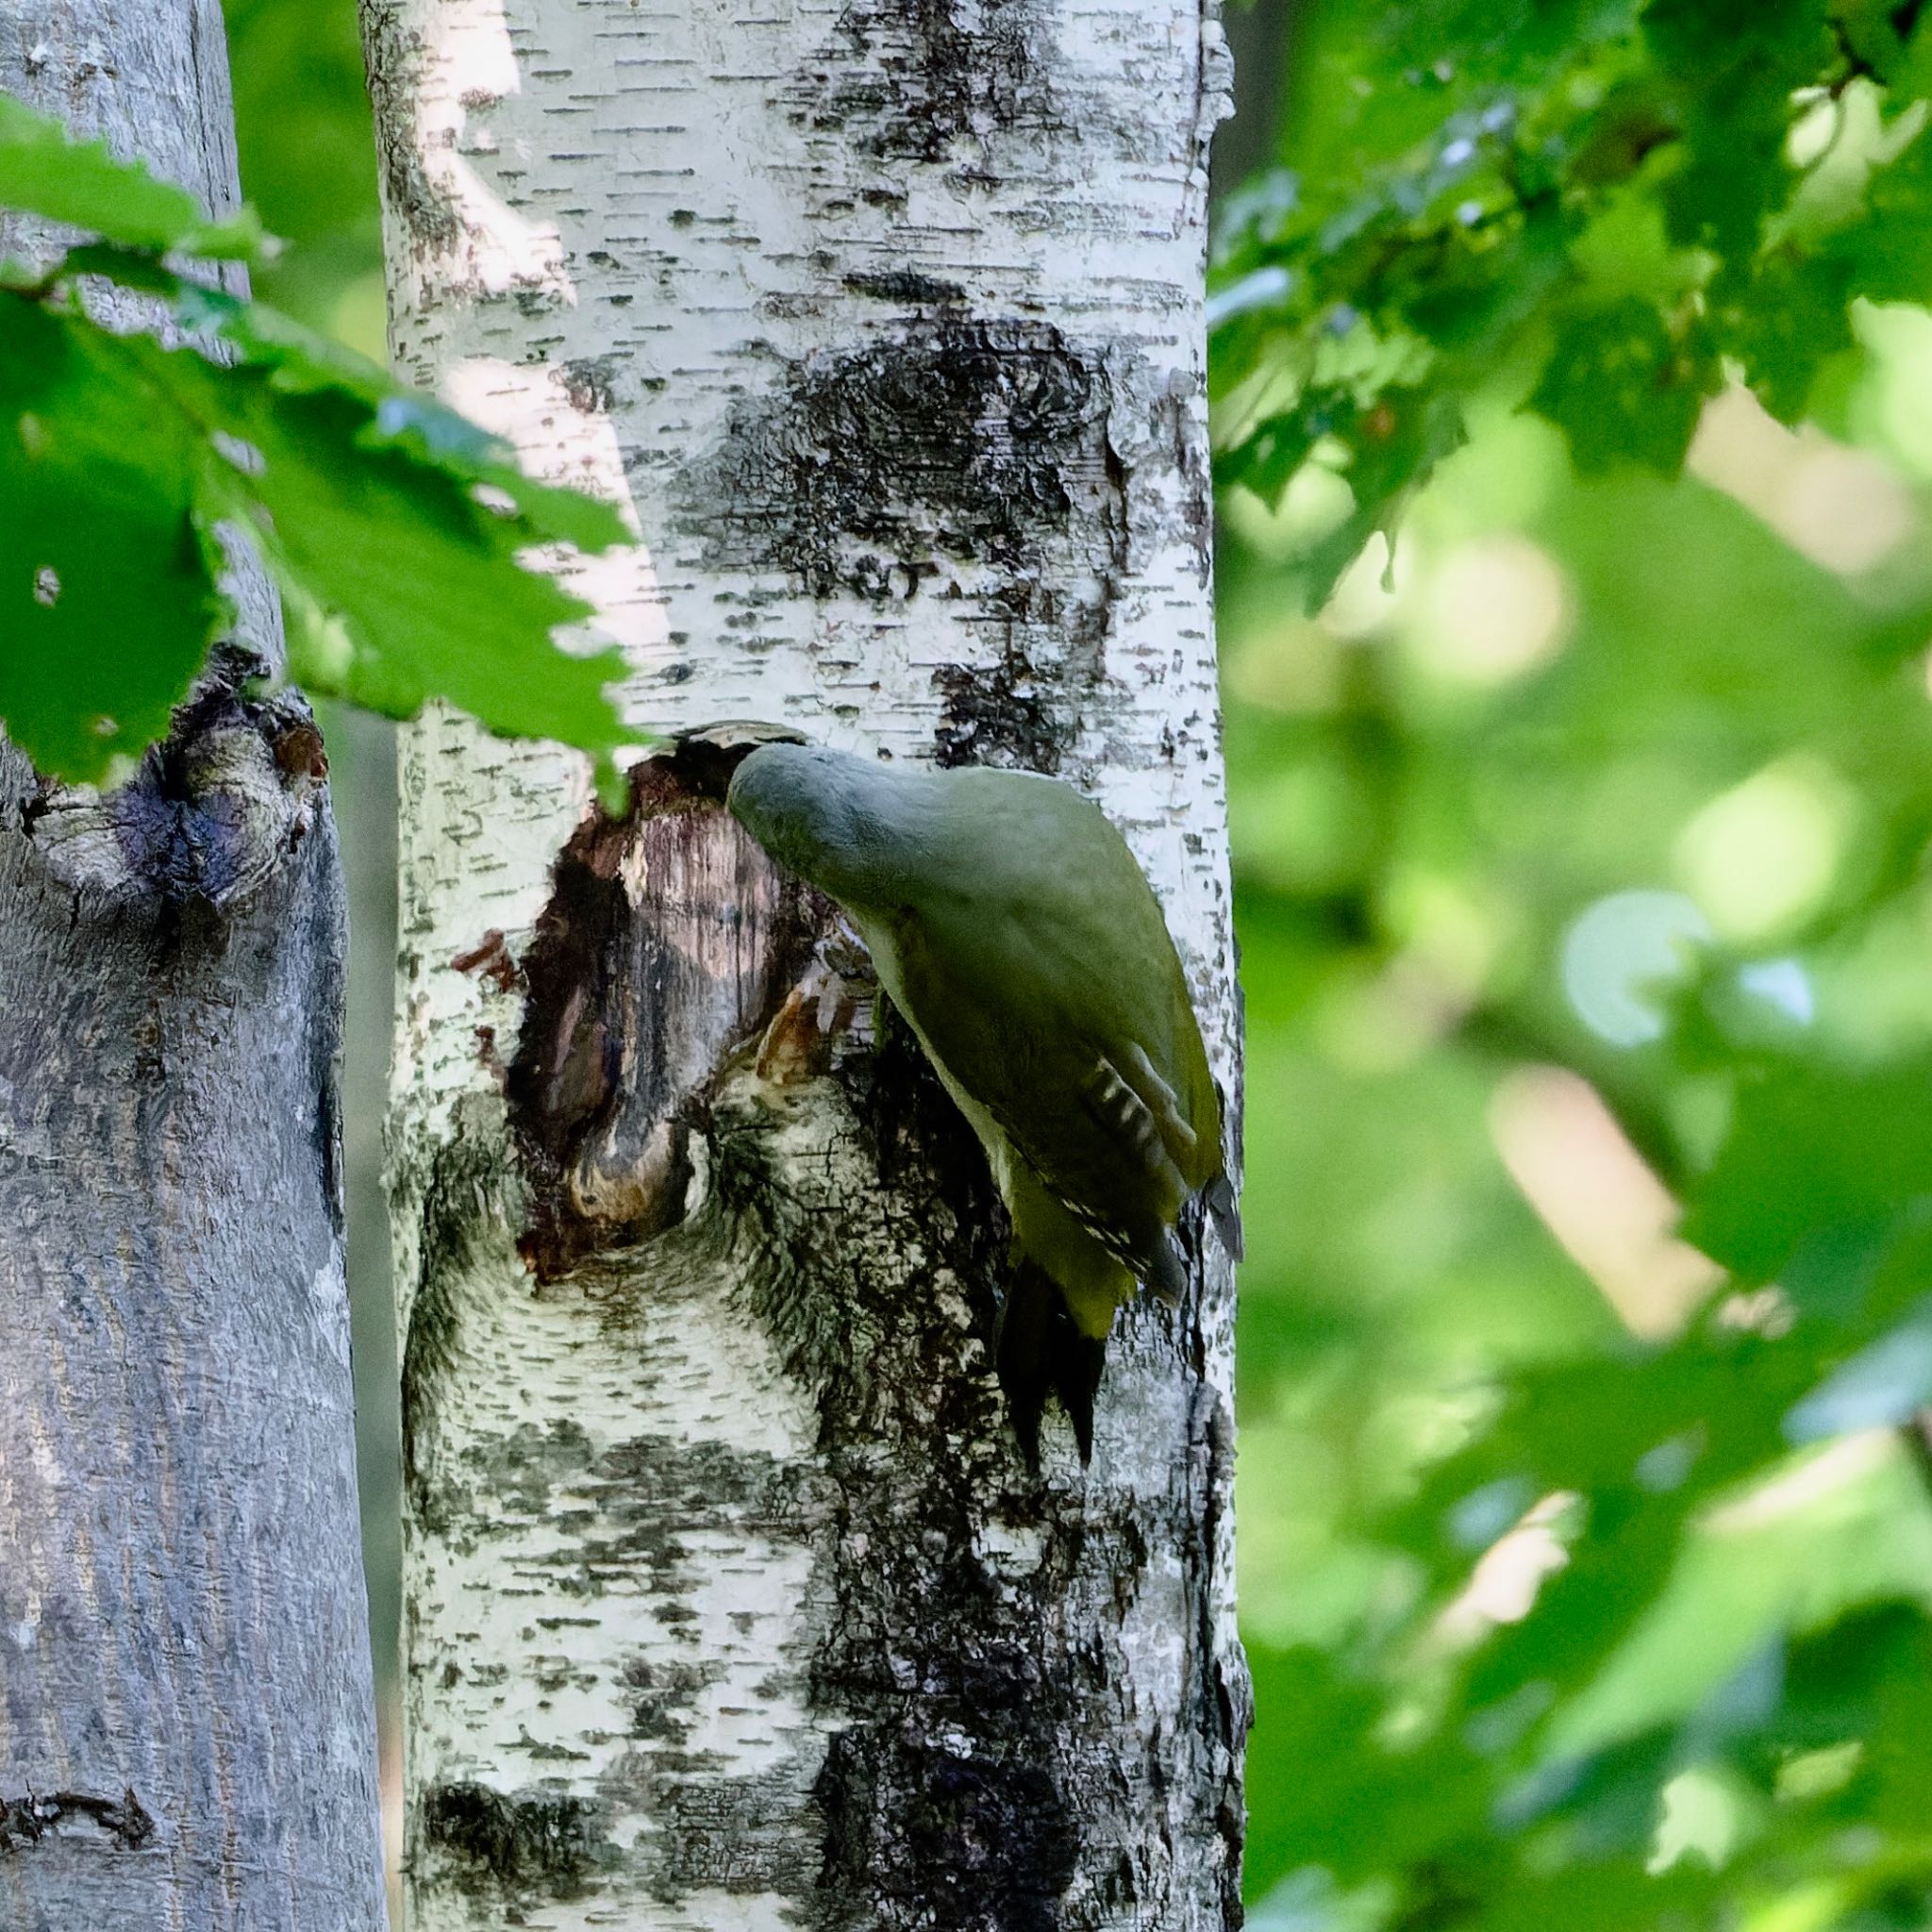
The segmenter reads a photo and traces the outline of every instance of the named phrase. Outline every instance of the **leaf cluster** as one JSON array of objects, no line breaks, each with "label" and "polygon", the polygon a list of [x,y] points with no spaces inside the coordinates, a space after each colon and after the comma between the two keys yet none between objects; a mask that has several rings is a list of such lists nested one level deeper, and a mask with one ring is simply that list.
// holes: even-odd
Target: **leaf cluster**
[{"label": "leaf cluster", "polygon": [[236,630],[236,572],[257,558],[280,591],[289,622],[289,670],[311,691],[401,717],[441,697],[499,730],[557,738],[608,760],[626,736],[604,691],[625,668],[615,650],[560,649],[557,636],[592,613],[557,579],[564,557],[629,541],[610,508],[525,477],[506,447],[454,412],[276,312],[222,290],[208,263],[260,261],[269,245],[251,211],[210,223],[189,193],[0,95],[0,206],[58,225],[70,238],[45,261],[0,263],[0,724],[48,774],[98,782],[161,733],[216,640]]},{"label": "leaf cluster", "polygon": [[1932,29],[1916,0],[1354,0],[1318,11],[1284,160],[1225,199],[1217,230],[1211,303],[1219,475],[1276,503],[1298,483],[1323,502],[1305,556],[1308,608],[1319,608],[1347,566],[1466,436],[1472,399],[1505,375],[1521,401],[1559,426],[1586,475],[1631,464],[1675,475],[1707,399],[1734,374],[1784,423],[1831,416],[1856,357],[1851,304],[1922,300],[1932,289],[1932,142],[1921,137],[1932,83]]},{"label": "leaf cluster", "polygon": [[[1907,520],[1887,564],[1812,561],[1765,521],[1694,474],[1580,476],[1558,431],[1487,408],[1454,468],[1415,504],[1394,591],[1356,579],[1318,622],[1284,612],[1266,520],[1230,515],[1223,613],[1244,974],[1249,989],[1250,1261],[1241,1289],[1244,1461],[1240,1506],[1257,1724],[1249,1766],[1252,1924],[1271,1932],[1491,1932],[1524,1926],[1736,1928],[1738,1932],[1922,1927],[1932,1913],[1932,1763],[1923,1749],[1932,1664],[1932,1502],[1920,1416],[1932,1400],[1932,591]],[[1663,1235],[1690,1244],[1723,1277],[1637,1334],[1553,1237],[1505,1158],[1574,1117],[1532,1108],[1530,1130],[1500,1125],[1527,1066],[1607,1105],[1590,1132],[1624,1140],[1681,1206],[1643,1266],[1669,1271]],[[1815,434],[1790,438],[1736,397],[1720,413],[1780,462],[1909,501],[1907,479]],[[1872,442],[1908,424],[1932,329],[1892,328],[1891,374],[1869,370],[1846,398]],[[1616,965],[1597,914],[1671,906],[1690,938],[1648,964]],[[1598,1139],[1564,1154],[1588,1227],[1630,1210]],[[1525,585],[1549,598],[1534,653],[1497,658],[1495,639],[1522,621]],[[1616,974],[1630,1004],[1607,1018],[1587,981]],[[1802,840],[1829,857],[1793,895]]]}]

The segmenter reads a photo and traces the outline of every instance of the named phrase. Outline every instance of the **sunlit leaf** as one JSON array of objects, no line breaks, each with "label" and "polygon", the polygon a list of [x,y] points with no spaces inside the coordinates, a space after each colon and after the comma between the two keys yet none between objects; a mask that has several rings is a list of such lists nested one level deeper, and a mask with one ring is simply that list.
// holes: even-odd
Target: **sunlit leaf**
[{"label": "sunlit leaf", "polygon": [[0,721],[42,770],[86,779],[101,778],[114,757],[136,755],[159,733],[205,657],[221,611],[197,524],[196,454],[181,425],[161,415],[144,419],[132,393],[115,385],[112,344],[95,332],[75,329],[30,305],[0,299]]},{"label": "sunlit leaf", "polygon": [[309,689],[403,717],[441,697],[500,731],[550,737],[587,750],[604,765],[627,737],[605,691],[625,670],[617,651],[558,649],[558,634],[591,614],[538,559],[546,546],[602,550],[628,534],[608,506],[525,477],[502,444],[431,399],[399,389],[374,367],[276,317],[95,247],[77,259],[170,298],[185,325],[220,331],[238,353],[228,363],[142,335],[109,336],[77,312],[0,296],[0,325],[14,348],[0,371],[19,454],[0,466],[0,493],[18,491],[23,507],[1,540],[11,650],[0,672],[0,719],[48,773],[92,780],[158,732],[199,664],[219,615],[220,527],[244,529],[285,593],[291,670]]}]

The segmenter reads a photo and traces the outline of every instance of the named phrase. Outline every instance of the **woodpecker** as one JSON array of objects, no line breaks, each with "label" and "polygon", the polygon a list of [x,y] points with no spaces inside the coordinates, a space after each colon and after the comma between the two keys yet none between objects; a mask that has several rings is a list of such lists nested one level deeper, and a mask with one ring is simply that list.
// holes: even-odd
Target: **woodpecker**
[{"label": "woodpecker", "polygon": [[[769,855],[843,908],[870,952],[880,982],[983,1146],[1012,1224],[1014,1263],[1049,1280],[1089,1353],[1092,1381],[1118,1307],[1142,1283],[1172,1300],[1187,1278],[1173,1235],[1187,1203],[1200,1197],[1231,1257],[1240,1257],[1240,1225],[1224,1159],[1222,1107],[1179,958],[1152,888],[1121,835],[1093,802],[1054,777],[996,768],[909,769],[811,744],[772,741],[743,758],[728,786],[727,808]],[[1018,1335],[1011,1295],[1002,1328],[1003,1374],[1042,1345],[1041,1308],[1026,1309],[1022,1289]]]}]

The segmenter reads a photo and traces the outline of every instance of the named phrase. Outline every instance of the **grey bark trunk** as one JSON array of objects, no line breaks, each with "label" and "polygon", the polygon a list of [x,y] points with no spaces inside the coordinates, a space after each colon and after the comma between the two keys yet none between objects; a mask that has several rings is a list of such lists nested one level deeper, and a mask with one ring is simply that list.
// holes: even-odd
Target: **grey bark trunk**
[{"label": "grey bark trunk", "polygon": [[[392,1143],[405,1350],[407,1890],[412,1932],[531,1927],[1200,1932],[1237,1924],[1246,1681],[1231,1614],[1231,1280],[1213,1243],[1198,1244],[1183,1307],[1135,1306],[1116,1327],[1088,1467],[1052,1411],[1038,1471],[1018,1451],[991,1364],[1006,1233],[983,1157],[902,1029],[876,1020],[863,958],[719,809],[733,733],[697,731],[639,770],[621,818],[590,806],[581,762],[434,715],[404,736],[402,1010]],[[629,502],[647,548],[596,563],[582,580],[635,667],[626,702],[653,725],[764,717],[893,757],[1035,765],[1089,789],[1125,829],[1164,899],[1229,1094],[1240,1082],[1209,594],[1201,310],[1206,148],[1225,83],[1217,27],[1197,0],[923,0],[917,5],[674,0],[644,9],[521,0],[363,0],[386,192],[393,347],[403,367],[515,439],[539,468]]]},{"label": "grey bark trunk", "polygon": [[[258,700],[236,690],[249,652],[228,655],[133,781],[107,797],[49,786],[0,741],[0,1923],[10,1932],[377,1932],[383,1908],[366,1618],[358,1541],[336,1105],[344,906],[319,734],[298,699]],[[17,1],[0,21],[0,85],[192,187],[216,209],[236,198],[227,70],[217,0]],[[43,254],[51,239],[15,223],[0,244]],[[272,644],[273,608],[256,584],[254,642]]]}]

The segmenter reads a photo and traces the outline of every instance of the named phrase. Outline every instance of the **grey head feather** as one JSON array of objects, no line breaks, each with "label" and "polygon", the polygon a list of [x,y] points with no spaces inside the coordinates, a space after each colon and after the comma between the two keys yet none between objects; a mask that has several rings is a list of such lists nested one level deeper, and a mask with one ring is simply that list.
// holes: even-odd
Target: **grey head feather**
[{"label": "grey head feather", "polygon": [[891,904],[896,885],[913,866],[941,808],[927,774],[894,770],[864,757],[817,745],[779,742],[762,745],[738,765],[727,793],[726,808],[774,859],[851,908]]}]

